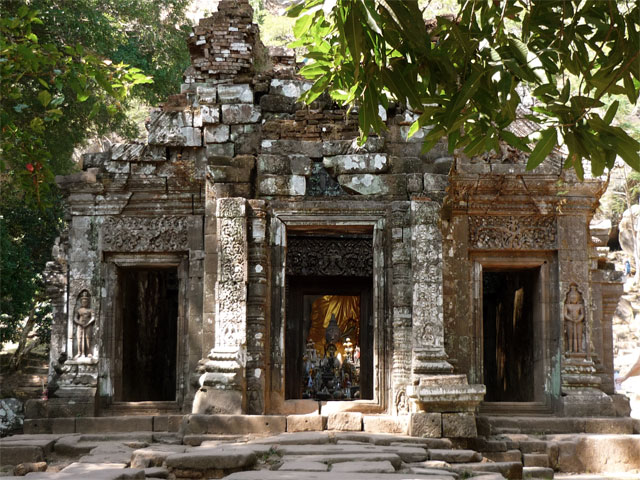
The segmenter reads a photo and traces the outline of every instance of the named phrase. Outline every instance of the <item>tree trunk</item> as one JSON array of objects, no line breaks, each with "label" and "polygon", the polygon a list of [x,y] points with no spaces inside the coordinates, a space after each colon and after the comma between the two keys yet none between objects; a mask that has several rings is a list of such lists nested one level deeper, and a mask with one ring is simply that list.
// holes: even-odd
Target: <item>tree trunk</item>
[{"label": "tree trunk", "polygon": [[30,312],[28,319],[22,331],[18,346],[11,359],[8,367],[10,371],[14,371],[18,369],[29,352],[39,344],[39,340],[36,340],[29,344],[28,344],[28,338],[36,323],[35,306]]}]

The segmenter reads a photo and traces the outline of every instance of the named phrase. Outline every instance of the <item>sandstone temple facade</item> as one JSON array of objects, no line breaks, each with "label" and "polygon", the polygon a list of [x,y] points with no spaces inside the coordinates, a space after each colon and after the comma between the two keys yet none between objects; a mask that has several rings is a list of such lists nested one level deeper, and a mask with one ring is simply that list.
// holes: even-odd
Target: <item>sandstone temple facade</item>
[{"label": "sandstone temple facade", "polygon": [[52,329],[49,398],[30,406],[31,417],[125,415],[147,410],[191,414],[294,414],[343,411],[385,415],[415,435],[435,431],[447,436],[472,436],[476,434],[475,414],[583,416],[615,416],[611,318],[622,289],[620,278],[593,246],[588,225],[605,187],[600,179],[577,180],[572,172],[563,170],[560,152],[534,171],[525,171],[526,155],[508,148],[471,159],[447,154],[446,140],[422,154],[423,131],[406,139],[414,114],[398,105],[381,112],[388,129],[359,147],[357,117],[322,97],[307,107],[296,100],[311,85],[296,74],[294,57],[284,51],[268,51],[262,45],[247,1],[221,0],[218,13],[200,22],[189,41],[192,60],[181,91],[151,114],[146,144],[115,144],[109,151],[85,156],[82,172],[57,179],[68,202],[68,229],[58,242],[47,273],[55,317]]}]

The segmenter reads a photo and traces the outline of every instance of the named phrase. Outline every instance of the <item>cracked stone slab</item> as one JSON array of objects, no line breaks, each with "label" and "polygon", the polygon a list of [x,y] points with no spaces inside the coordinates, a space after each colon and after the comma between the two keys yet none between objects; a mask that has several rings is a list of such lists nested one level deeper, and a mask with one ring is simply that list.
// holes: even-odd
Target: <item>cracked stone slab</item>
[{"label": "cracked stone slab", "polygon": [[257,456],[251,449],[239,446],[220,446],[222,447],[206,448],[200,447],[192,449],[184,453],[173,454],[167,457],[165,461],[166,465],[169,469],[194,470],[221,470],[252,467],[257,462]]},{"label": "cracked stone slab", "polygon": [[160,467],[168,456],[178,453],[184,453],[188,447],[179,445],[154,445],[147,448],[139,449],[132,452],[131,459],[131,468],[141,468]]},{"label": "cracked stone slab", "polygon": [[[262,470],[258,471],[247,471],[234,473],[225,477],[226,480],[300,480],[301,477],[307,480],[336,480],[336,474],[333,472],[305,472],[302,476],[300,472],[292,471],[271,471]],[[425,475],[408,472],[404,473],[382,473],[378,474],[366,473],[349,473],[348,478],[350,480],[448,480],[452,479],[451,475]]]},{"label": "cracked stone slab", "polygon": [[251,444],[265,444],[283,445],[322,444],[326,444],[330,443],[330,437],[328,434],[321,432],[301,432],[299,433],[284,433],[279,435],[263,438],[256,439],[249,442]]},{"label": "cracked stone slab", "polygon": [[331,471],[335,473],[389,473],[394,473],[395,469],[389,461],[353,461],[349,462],[334,464]]},{"label": "cracked stone slab", "polygon": [[390,453],[398,455],[404,462],[417,462],[427,460],[427,451],[423,448],[398,446],[390,447],[362,444],[364,445],[283,445],[278,448],[278,451],[285,455],[325,455],[346,454],[350,455]]},{"label": "cracked stone slab", "polygon": [[463,463],[478,462],[482,460],[482,455],[476,451],[470,450],[437,449],[429,449],[430,460],[441,460],[450,463]]},{"label": "cracked stone slab", "polygon": [[352,462],[356,461],[363,462],[389,462],[397,470],[402,464],[402,459],[394,453],[377,453],[355,454],[350,453],[348,454],[334,454],[299,456],[288,455],[283,458],[287,461],[306,462],[316,462],[333,465],[340,463]]},{"label": "cracked stone slab", "polygon": [[328,465],[324,463],[314,461],[297,460],[285,461],[277,471],[288,471],[311,472],[326,472],[328,469]]}]

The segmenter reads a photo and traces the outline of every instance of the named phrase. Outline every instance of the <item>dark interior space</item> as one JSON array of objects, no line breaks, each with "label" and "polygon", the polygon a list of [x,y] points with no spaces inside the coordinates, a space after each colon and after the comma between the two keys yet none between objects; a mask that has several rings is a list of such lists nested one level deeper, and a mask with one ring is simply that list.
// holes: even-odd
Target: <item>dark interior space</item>
[{"label": "dark interior space", "polygon": [[484,380],[487,390],[485,401],[492,402],[530,402],[535,400],[534,349],[534,321],[539,310],[538,285],[540,272],[539,268],[512,270],[484,270],[483,275],[483,326]]},{"label": "dark interior space", "polygon": [[176,375],[178,300],[178,280],[176,268],[150,268],[146,269],[122,269],[121,274],[123,351],[122,374],[122,401],[130,402],[143,401],[173,401],[176,397]]}]

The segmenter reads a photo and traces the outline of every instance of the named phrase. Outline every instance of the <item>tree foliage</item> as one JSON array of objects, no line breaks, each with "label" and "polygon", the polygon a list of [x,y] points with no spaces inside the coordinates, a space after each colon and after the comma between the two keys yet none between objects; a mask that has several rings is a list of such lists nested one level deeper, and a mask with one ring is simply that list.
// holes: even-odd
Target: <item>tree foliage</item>
[{"label": "tree foliage", "polygon": [[[345,104],[358,104],[361,134],[365,136],[371,131],[380,132],[384,127],[378,113],[378,105],[387,106],[389,97],[409,106],[420,115],[409,133],[415,133],[420,127],[431,126],[423,147],[428,150],[443,136],[448,136],[449,150],[463,149],[467,156],[498,148],[501,140],[529,153],[528,169],[539,165],[554,147],[564,144],[568,150],[566,166],[574,168],[579,177],[584,176],[582,159],[590,160],[592,173],[597,176],[612,168],[617,155],[634,169],[640,170],[639,143],[621,128],[612,124],[619,102],[614,100],[607,110],[603,101],[610,96],[626,96],[633,105],[637,102],[640,89],[640,10],[637,2],[617,2],[613,0],[460,0],[457,15],[440,16],[428,27],[423,20],[424,13],[416,0],[304,0],[290,8],[289,15],[298,18],[293,31],[297,39],[292,46],[306,47],[308,62],[300,73],[316,82],[303,98],[309,103],[328,89],[332,98]],[[522,117],[537,123],[538,131],[532,138],[519,134],[511,125]]]},{"label": "tree foliage", "polygon": [[0,127],[0,189],[3,197],[0,216],[0,342],[20,338],[20,324],[26,318],[40,326],[46,324],[46,307],[41,304],[43,289],[41,274],[62,223],[63,213],[58,193],[53,181],[54,175],[70,173],[73,168],[72,151],[90,137],[115,130],[125,135],[136,134],[128,115],[131,99],[154,102],[177,90],[189,58],[186,43],[184,10],[189,0],[112,0],[108,2],[93,0],[0,0]]}]

